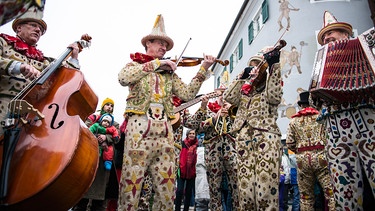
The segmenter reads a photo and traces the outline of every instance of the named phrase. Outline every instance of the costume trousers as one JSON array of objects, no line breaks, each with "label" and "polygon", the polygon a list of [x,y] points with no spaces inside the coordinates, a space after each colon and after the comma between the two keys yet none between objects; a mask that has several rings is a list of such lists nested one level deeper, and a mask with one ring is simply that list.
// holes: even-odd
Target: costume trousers
[{"label": "costume trousers", "polygon": [[297,177],[300,195],[300,205],[301,211],[307,211],[314,210],[315,196],[314,189],[314,185],[317,180],[322,187],[325,199],[328,201],[328,206],[330,211],[335,211],[335,202],[333,194],[333,188],[330,179],[330,177],[326,155],[324,150],[313,150],[309,151],[299,152],[296,154],[298,177]]},{"label": "costume trousers", "polygon": [[280,170],[281,154],[280,145],[281,137],[277,134],[261,131],[242,128],[238,137],[237,147],[238,177],[240,211],[261,210],[278,210],[279,191],[278,193]]},{"label": "costume trousers", "polygon": [[207,170],[207,178],[209,186],[210,198],[209,206],[211,210],[222,210],[222,187],[223,174],[226,174],[228,181],[228,187],[231,193],[232,197],[232,204],[233,210],[237,210],[239,205],[238,198],[237,175],[237,162],[236,164],[237,157],[234,142],[223,137],[218,138],[213,140],[209,143],[205,145],[205,162]]},{"label": "costume trousers", "polygon": [[[328,127],[329,139],[327,147],[327,153],[331,178],[333,185],[336,204],[336,210],[363,210],[363,202],[364,180],[366,176],[372,189],[372,193],[375,197],[375,114],[373,109],[365,108],[361,109],[345,111],[329,116],[327,127]],[[362,174],[361,168],[363,168],[365,175]]]},{"label": "costume trousers", "polygon": [[175,165],[173,132],[170,123],[166,120],[159,121],[149,118],[145,115],[133,115],[129,117],[126,132],[126,137],[124,151],[124,155],[120,185],[118,206],[118,210],[137,210],[139,202],[142,186],[144,182],[146,172],[152,177],[152,188],[155,192],[153,204],[153,210],[173,211],[175,183],[175,174],[174,169]]}]

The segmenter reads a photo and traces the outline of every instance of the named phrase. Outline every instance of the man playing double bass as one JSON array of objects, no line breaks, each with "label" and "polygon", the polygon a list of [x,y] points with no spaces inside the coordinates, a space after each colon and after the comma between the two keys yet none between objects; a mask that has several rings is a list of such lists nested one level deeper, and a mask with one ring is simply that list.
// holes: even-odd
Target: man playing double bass
[{"label": "man playing double bass", "polygon": [[[7,117],[8,106],[9,102],[33,80],[39,76],[42,70],[48,66],[53,60],[52,58],[45,57],[42,52],[36,46],[41,36],[45,34],[47,28],[47,24],[42,18],[43,12],[36,7],[32,7],[21,16],[13,21],[12,26],[13,29],[16,34],[16,37],[4,34],[0,34],[0,106],[0,137],[4,134],[5,120]],[[70,60],[66,63],[69,67],[79,69],[78,55],[79,51],[77,43],[73,43],[68,46],[73,49]]]},{"label": "man playing double bass", "polygon": [[119,83],[123,86],[129,86],[129,93],[125,112],[127,116],[127,127],[125,131],[125,141],[123,165],[120,183],[120,189],[118,205],[118,210],[137,210],[142,185],[144,181],[144,176],[147,171],[150,174],[152,179],[153,188],[155,192],[152,210],[173,210],[173,201],[175,194],[175,166],[174,143],[173,131],[170,120],[174,118],[172,96],[175,95],[184,101],[188,101],[194,98],[204,81],[209,78],[211,72],[207,69],[216,61],[214,57],[206,55],[202,64],[197,74],[187,86],[174,72],[177,68],[177,64],[170,60],[161,60],[167,51],[171,50],[174,44],[172,39],[165,34],[164,21],[162,16],[158,15],[151,33],[143,38],[141,42],[145,48],[146,54],[139,53],[131,54],[131,59],[134,61],[128,63],[118,74]]}]

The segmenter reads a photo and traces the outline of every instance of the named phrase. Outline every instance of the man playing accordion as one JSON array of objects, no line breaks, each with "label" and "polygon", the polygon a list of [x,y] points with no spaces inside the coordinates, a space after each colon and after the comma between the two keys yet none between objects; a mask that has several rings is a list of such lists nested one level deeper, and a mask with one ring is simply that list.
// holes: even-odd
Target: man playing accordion
[{"label": "man playing accordion", "polygon": [[[362,100],[344,102],[345,98],[350,99],[355,99],[357,94],[353,92],[348,94],[341,100],[337,100],[319,105],[319,95],[316,99],[312,98],[314,105],[321,109],[321,114],[317,119],[326,125],[328,140],[326,148],[336,204],[336,210],[363,210],[364,197],[370,197],[372,196],[363,194],[366,180],[366,177],[371,187],[372,193],[375,196],[375,129],[375,107],[371,92]],[[352,26],[344,22],[338,22],[332,14],[326,11],[324,15],[324,25],[318,34],[317,38],[320,45],[338,45],[343,42],[348,42],[351,35],[352,37]],[[337,87],[337,91],[341,92],[344,88],[341,83]],[[349,75],[354,71],[348,70],[344,74]],[[331,74],[329,78],[337,78],[339,77]],[[363,88],[370,84],[362,84]],[[314,90],[309,89],[313,96]],[[351,63],[356,63],[356,60]]]}]

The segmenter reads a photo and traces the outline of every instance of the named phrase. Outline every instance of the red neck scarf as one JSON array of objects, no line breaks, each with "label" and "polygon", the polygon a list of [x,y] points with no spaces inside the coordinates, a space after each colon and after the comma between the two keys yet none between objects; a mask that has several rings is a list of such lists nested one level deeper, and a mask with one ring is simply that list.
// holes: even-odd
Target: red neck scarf
[{"label": "red neck scarf", "polygon": [[137,62],[141,64],[148,62],[149,62],[155,59],[155,58],[146,54],[140,53],[138,52],[134,54],[130,54],[130,58],[135,62]]},{"label": "red neck scarf", "polygon": [[43,53],[34,46],[32,46],[28,44],[22,40],[20,38],[11,36],[4,34],[0,34],[0,38],[1,36],[8,44],[9,45],[13,46],[14,50],[18,52],[23,55],[27,56],[27,57],[38,61],[43,62],[44,58]]},{"label": "red neck scarf", "polygon": [[315,109],[311,107],[306,107],[308,108],[305,108],[301,110],[297,113],[292,116],[292,118],[297,117],[312,115],[319,114],[318,110]]}]

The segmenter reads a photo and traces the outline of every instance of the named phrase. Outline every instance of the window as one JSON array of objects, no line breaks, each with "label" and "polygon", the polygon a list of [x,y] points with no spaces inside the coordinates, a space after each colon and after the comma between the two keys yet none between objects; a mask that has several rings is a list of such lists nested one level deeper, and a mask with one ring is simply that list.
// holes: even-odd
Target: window
[{"label": "window", "polygon": [[236,48],[232,54],[230,58],[230,72],[231,74],[234,68],[238,63],[241,58],[242,58],[243,54],[243,39],[241,39]]},{"label": "window", "polygon": [[251,22],[248,27],[248,37],[249,43],[247,44],[251,44],[254,38],[254,29],[253,22]]},{"label": "window", "polygon": [[269,14],[268,1],[266,0],[262,3],[262,13],[263,23],[264,23],[268,20]]},{"label": "window", "polygon": [[248,37],[249,43],[250,45],[256,36],[260,31],[264,24],[268,19],[269,15],[268,0],[264,0],[262,4],[262,6],[257,12],[254,18],[250,23],[248,27]]}]

